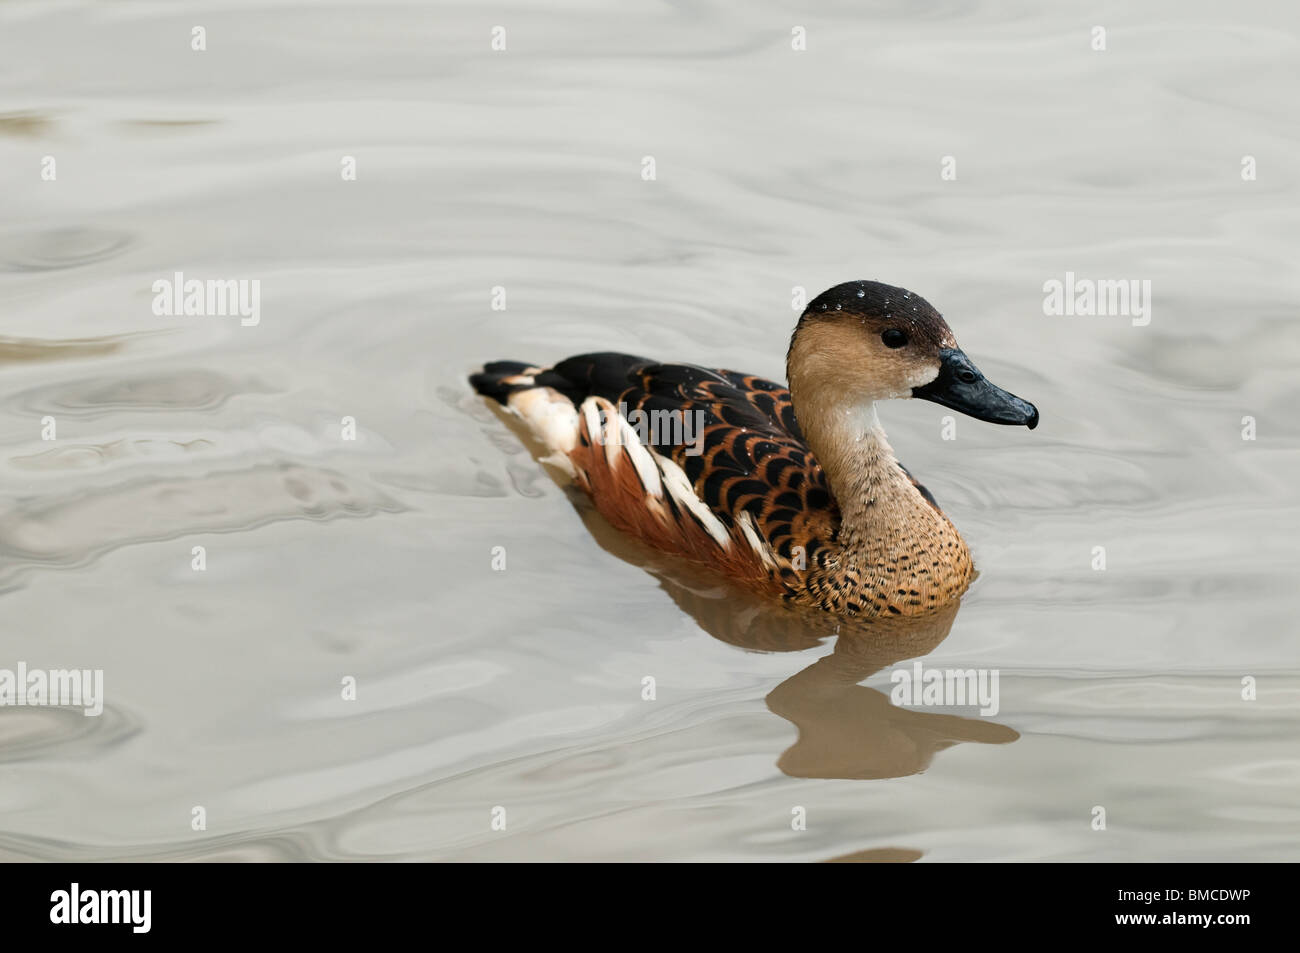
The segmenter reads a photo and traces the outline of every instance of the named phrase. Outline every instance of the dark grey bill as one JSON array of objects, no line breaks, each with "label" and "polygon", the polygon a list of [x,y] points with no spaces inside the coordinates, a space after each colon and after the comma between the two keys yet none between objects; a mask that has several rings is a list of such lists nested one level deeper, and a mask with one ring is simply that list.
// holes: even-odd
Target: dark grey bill
[{"label": "dark grey bill", "polygon": [[911,396],[932,401],[984,421],[1007,425],[1024,425],[1031,429],[1037,427],[1039,416],[1035,406],[992,384],[959,348],[940,350],[942,363],[939,375],[934,381],[913,389]]}]

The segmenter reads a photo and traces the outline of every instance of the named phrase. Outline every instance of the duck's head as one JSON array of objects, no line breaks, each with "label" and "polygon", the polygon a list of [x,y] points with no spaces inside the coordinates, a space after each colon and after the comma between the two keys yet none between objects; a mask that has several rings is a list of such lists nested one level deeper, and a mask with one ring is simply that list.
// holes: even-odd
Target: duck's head
[{"label": "duck's head", "polygon": [[787,372],[795,405],[820,404],[814,412],[827,413],[838,407],[869,406],[877,400],[914,397],[932,401],[983,421],[1034,428],[1040,416],[1033,405],[991,383],[958,346],[953,333],[938,311],[922,298],[903,289],[872,281],[853,281],[833,287],[810,301],[795,330],[787,357]]}]

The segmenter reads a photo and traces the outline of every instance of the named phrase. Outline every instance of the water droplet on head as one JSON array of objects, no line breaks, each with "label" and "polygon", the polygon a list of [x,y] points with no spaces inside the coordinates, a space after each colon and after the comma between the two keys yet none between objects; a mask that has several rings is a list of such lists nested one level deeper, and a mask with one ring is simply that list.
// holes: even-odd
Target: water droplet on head
[{"label": "water droplet on head", "polygon": [[857,297],[862,298],[866,297],[865,296],[865,291],[860,289],[857,293]]}]

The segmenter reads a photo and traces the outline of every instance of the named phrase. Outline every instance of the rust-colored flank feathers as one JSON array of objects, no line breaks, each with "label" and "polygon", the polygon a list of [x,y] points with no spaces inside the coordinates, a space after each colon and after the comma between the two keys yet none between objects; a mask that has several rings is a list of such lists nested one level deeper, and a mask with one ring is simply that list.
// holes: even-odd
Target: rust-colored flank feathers
[{"label": "rust-colored flank feathers", "polygon": [[875,402],[894,397],[923,397],[989,421],[1037,425],[1036,409],[988,383],[961,352],[943,318],[923,298],[877,282],[850,282],[824,292],[809,305],[794,332],[786,362],[790,388],[753,375],[607,353],[574,356],[546,369],[519,362],[494,362],[470,378],[475,389],[519,415],[610,524],[660,551],[712,569],[747,588],[842,615],[921,615],[951,604],[966,590],[974,571],[968,547],[927,491],[895,459],[875,414]]}]

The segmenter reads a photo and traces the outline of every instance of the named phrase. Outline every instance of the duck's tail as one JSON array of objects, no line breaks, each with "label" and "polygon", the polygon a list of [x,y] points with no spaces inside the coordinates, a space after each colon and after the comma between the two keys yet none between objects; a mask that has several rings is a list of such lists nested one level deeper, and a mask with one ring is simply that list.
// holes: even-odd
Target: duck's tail
[{"label": "duck's tail", "polygon": [[486,364],[481,372],[470,375],[469,382],[479,394],[494,400],[521,418],[535,437],[550,451],[544,459],[573,475],[574,469],[569,456],[577,444],[580,426],[578,406],[568,392],[572,385],[549,369],[518,361],[495,361]]},{"label": "duck's tail", "polygon": [[481,372],[470,374],[469,381],[471,385],[478,393],[495,400],[500,404],[508,406],[508,399],[511,394],[536,386],[535,377],[542,369],[524,362],[504,360],[487,363]]}]

